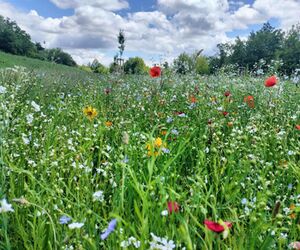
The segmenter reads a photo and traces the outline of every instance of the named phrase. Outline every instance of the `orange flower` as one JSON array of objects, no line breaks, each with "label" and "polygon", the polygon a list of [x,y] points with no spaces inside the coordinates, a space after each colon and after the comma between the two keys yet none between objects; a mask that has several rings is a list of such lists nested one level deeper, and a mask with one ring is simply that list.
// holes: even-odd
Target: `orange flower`
[{"label": "orange flower", "polygon": [[250,108],[254,108],[255,106],[254,97],[249,95],[249,96],[244,97],[244,102],[247,103],[248,107]]},{"label": "orange flower", "polygon": [[166,130],[162,130],[161,133],[162,135],[166,135],[167,133],[167,131]]},{"label": "orange flower", "polygon": [[105,124],[105,126],[110,127],[112,126],[112,122],[110,121],[106,121]]},{"label": "orange flower", "polygon": [[268,87],[273,87],[275,84],[276,86],[277,80],[275,76],[272,76],[268,78],[265,80],[265,86]]},{"label": "orange flower", "polygon": [[291,219],[296,219],[296,214],[294,213],[292,213],[289,215]]},{"label": "orange flower", "polygon": [[228,127],[232,127],[233,126],[233,122],[228,122],[227,125]]},{"label": "orange flower", "polygon": [[294,210],[296,208],[295,204],[291,204],[290,206],[290,210]]},{"label": "orange flower", "polygon": [[189,98],[189,101],[192,103],[196,103],[197,102],[197,98],[193,95],[192,94]]},{"label": "orange flower", "polygon": [[298,130],[300,130],[300,125],[296,125],[295,128]]}]

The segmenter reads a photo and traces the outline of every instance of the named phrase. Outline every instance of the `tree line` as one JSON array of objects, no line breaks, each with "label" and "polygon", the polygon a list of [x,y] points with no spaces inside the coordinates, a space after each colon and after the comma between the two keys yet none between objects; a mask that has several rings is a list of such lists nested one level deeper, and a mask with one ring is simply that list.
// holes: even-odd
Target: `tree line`
[{"label": "tree line", "polygon": [[33,43],[29,34],[28,34],[18,26],[16,22],[2,16],[0,16],[0,50],[9,53],[17,55],[25,56],[42,60],[53,62],[70,66],[76,66],[76,63],[71,56],[71,55],[63,51],[59,48],[46,49],[39,43]]},{"label": "tree line", "polygon": [[[268,73],[286,75],[300,74],[300,25],[292,26],[290,30],[284,32],[280,29],[276,29],[267,22],[263,24],[262,28],[256,32],[252,31],[246,39],[242,39],[238,36],[232,43],[222,43],[217,45],[218,53],[209,57],[201,55],[203,50],[197,51],[191,54],[185,53],[181,53],[170,65],[166,62],[161,65],[164,69],[171,70],[179,74],[186,74],[190,73],[203,74],[213,74],[219,72],[253,73],[258,75]],[[96,60],[89,65],[92,72],[106,74],[118,71],[121,67],[123,72],[127,74],[146,74],[149,69],[142,58],[138,57],[130,58],[122,65],[118,64],[123,54],[125,38],[122,38],[122,52],[118,58],[118,53],[114,58],[114,62],[107,68]],[[124,33],[120,33],[118,39],[120,44],[120,34],[124,37]]]},{"label": "tree line", "polygon": [[[253,72],[257,74],[261,74],[269,72],[285,75],[292,75],[296,72],[300,73],[300,24],[292,26],[290,30],[286,31],[272,27],[269,23],[264,23],[261,29],[255,32],[253,30],[246,39],[236,38],[234,42],[217,44],[218,54],[208,57],[201,54],[202,50],[191,54],[185,53],[181,53],[170,65],[166,62],[161,65],[163,68],[174,71],[180,74],[194,73],[201,74],[212,74],[221,71],[235,72],[239,73],[246,72]],[[0,50],[9,53],[40,59],[70,66],[77,66],[71,55],[63,51],[59,48],[45,49],[39,42],[33,43],[30,36],[18,26],[16,22],[4,17],[0,16]],[[142,58],[138,57],[129,58],[126,62],[122,57],[125,47],[126,36],[121,29],[118,35],[119,51],[108,68],[95,59],[92,63],[79,67],[87,71],[102,74],[107,74],[121,71],[127,74],[146,74],[149,69]]]},{"label": "tree line", "polygon": [[249,37],[245,40],[243,40],[238,36],[233,43],[226,43],[218,44],[219,55],[209,58],[210,70],[213,73],[225,67],[239,71],[251,71],[259,74],[264,72],[271,71],[274,73],[285,75],[290,75],[294,73],[299,69],[300,71],[300,25],[293,26],[291,29],[285,32],[280,29],[276,29],[269,24],[271,23],[265,23],[260,30],[250,33]]}]

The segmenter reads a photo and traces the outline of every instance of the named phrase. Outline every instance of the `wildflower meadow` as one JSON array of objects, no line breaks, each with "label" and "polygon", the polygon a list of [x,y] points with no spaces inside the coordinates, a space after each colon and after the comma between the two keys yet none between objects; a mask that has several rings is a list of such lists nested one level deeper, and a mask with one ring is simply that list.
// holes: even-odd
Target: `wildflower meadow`
[{"label": "wildflower meadow", "polygon": [[274,75],[236,75],[225,73],[207,76],[166,74],[157,66],[150,70],[149,75],[113,75],[99,76],[77,71],[71,77],[66,73],[62,74],[33,72],[21,67],[0,69],[0,249],[77,249],[165,249],[300,249],[300,89],[288,79]]}]

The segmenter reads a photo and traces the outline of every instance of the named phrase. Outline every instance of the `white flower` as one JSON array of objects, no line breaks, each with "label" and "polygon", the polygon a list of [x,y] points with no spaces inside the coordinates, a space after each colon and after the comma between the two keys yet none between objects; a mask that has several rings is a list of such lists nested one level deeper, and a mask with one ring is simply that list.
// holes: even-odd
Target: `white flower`
[{"label": "white flower", "polygon": [[132,244],[135,248],[139,248],[141,244],[140,241],[138,241],[135,237],[131,237],[128,239],[128,243],[129,241],[131,245]]},{"label": "white flower", "polygon": [[40,110],[40,106],[36,103],[33,101],[32,100],[31,104],[35,111],[35,112],[39,112]]},{"label": "white flower", "polygon": [[67,226],[71,229],[77,229],[81,228],[84,224],[85,223],[81,223],[75,222],[70,224]]},{"label": "white flower", "polygon": [[163,210],[161,213],[162,216],[167,216],[168,214],[168,210]]},{"label": "white flower", "polygon": [[127,132],[123,132],[122,135],[122,142],[125,144],[129,144],[129,134]]},{"label": "white flower", "polygon": [[0,94],[2,94],[6,93],[6,88],[2,86],[0,86]]},{"label": "white flower", "polygon": [[288,236],[287,233],[281,233],[279,237],[280,238],[284,240],[287,239]]},{"label": "white flower", "polygon": [[103,202],[104,200],[104,196],[103,191],[99,190],[101,191],[96,191],[93,195],[93,201],[98,201]]},{"label": "white flower", "polygon": [[30,143],[30,139],[24,134],[22,134],[22,139],[25,145],[28,145]]},{"label": "white flower", "polygon": [[150,233],[152,237],[152,241],[148,244],[150,244],[150,249],[170,250],[171,250],[177,247],[175,245],[173,240],[169,240],[166,238],[161,238],[157,236],[156,236],[152,233]]},{"label": "white flower", "polygon": [[1,206],[0,209],[0,213],[10,212],[14,212],[14,208],[13,210],[12,205],[7,203],[6,199],[2,199],[0,202]]},{"label": "white flower", "polygon": [[129,247],[130,245],[129,241],[123,241],[120,243],[120,247],[125,248]]},{"label": "white flower", "polygon": [[26,119],[28,124],[31,124],[32,123],[34,118],[33,115],[34,114],[28,114],[27,116],[26,114]]},{"label": "white flower", "polygon": [[178,114],[178,117],[185,118],[183,117],[187,117],[187,115],[185,113],[182,113]]}]

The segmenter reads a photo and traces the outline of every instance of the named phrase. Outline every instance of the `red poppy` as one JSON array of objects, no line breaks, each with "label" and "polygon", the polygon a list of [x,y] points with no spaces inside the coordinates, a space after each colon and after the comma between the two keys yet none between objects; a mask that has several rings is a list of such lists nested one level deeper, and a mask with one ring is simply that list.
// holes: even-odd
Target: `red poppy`
[{"label": "red poppy", "polygon": [[170,214],[174,212],[176,212],[174,213],[178,212],[180,207],[178,203],[173,201],[168,201],[167,203],[169,215]]},{"label": "red poppy", "polygon": [[222,113],[225,118],[228,114],[229,116],[229,112],[224,111],[223,113],[222,111]]},{"label": "red poppy", "polygon": [[150,76],[154,78],[162,76],[161,75],[161,68],[159,66],[155,66],[151,68],[149,72]]},{"label": "red poppy", "polygon": [[300,130],[300,125],[296,125],[295,128],[298,130]]},{"label": "red poppy", "polygon": [[244,98],[244,102],[246,102],[246,103],[250,101],[254,101],[254,97],[252,96],[245,96]]},{"label": "red poppy", "polygon": [[224,95],[226,96],[224,97],[228,97],[231,96],[231,92],[229,91],[225,91]]},{"label": "red poppy", "polygon": [[271,87],[275,85],[276,85],[277,81],[276,77],[274,76],[272,76],[268,78],[265,80],[265,86],[267,87]]},{"label": "red poppy", "polygon": [[[220,224],[212,221],[206,220],[205,219],[204,223],[208,229],[214,232],[219,233],[223,232],[226,229]],[[224,222],[228,228],[231,228],[232,227],[232,223],[228,222]]]}]

